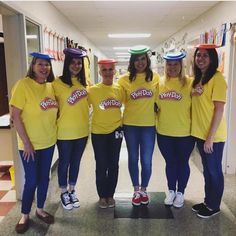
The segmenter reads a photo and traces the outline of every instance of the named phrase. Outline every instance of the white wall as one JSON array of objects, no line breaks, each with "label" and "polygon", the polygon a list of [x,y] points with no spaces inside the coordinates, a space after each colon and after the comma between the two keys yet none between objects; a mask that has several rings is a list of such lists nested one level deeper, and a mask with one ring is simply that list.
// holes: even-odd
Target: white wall
[{"label": "white wall", "polygon": [[[183,29],[172,36],[178,40],[180,40],[182,36],[186,33],[187,33],[187,42],[199,37],[200,33],[207,31],[213,27],[217,27],[224,23],[228,22],[232,22],[236,21],[236,2],[231,1],[229,2],[221,2],[211,9],[185,27]],[[164,43],[163,41],[163,44],[162,44],[157,47],[157,51]]]},{"label": "white wall", "polygon": [[[100,51],[76,28],[74,24],[70,22],[49,2],[23,2],[19,1],[19,2],[14,1],[12,2],[3,2],[17,11],[23,14],[28,18],[42,25],[43,29],[46,26],[51,29],[54,30],[64,36],[74,40],[74,42],[78,42],[80,46],[84,46],[87,49],[91,48],[92,54],[90,55],[91,65],[91,78],[93,82],[93,73],[94,75],[93,66],[93,55],[95,55],[99,58],[105,58],[104,54]],[[54,62],[53,66],[55,75],[60,75],[62,72],[62,68],[63,62]]]}]

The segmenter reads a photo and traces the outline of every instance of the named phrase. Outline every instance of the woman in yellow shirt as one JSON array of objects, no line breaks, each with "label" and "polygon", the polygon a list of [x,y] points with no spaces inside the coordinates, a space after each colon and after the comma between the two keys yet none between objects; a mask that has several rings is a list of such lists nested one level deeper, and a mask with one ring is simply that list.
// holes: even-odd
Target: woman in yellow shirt
[{"label": "woman in yellow shirt", "polygon": [[116,71],[115,66],[116,61],[109,59],[106,59],[98,61],[99,69],[99,73],[102,78],[101,82],[90,87],[89,90],[89,103],[92,107],[93,111],[92,114],[91,133],[91,137],[96,163],[96,185],[99,198],[99,207],[104,209],[109,207],[110,208],[115,206],[114,194],[117,183],[119,166],[119,160],[121,145],[123,137],[122,124],[122,115],[121,111],[122,103],[124,98],[122,90],[119,85],[113,83],[114,76]]},{"label": "woman in yellow shirt", "polygon": [[27,231],[29,227],[29,214],[31,210],[32,204],[35,195],[35,191],[37,188],[37,203],[36,216],[48,224],[52,224],[54,221],[54,217],[47,212],[43,210],[48,188],[50,170],[56,139],[56,123],[58,107],[51,84],[54,79],[54,75],[52,70],[51,59],[49,55],[35,52],[31,54],[33,58],[28,71],[26,78],[17,81],[12,91],[12,96],[10,100],[11,112],[11,118],[17,131],[18,147],[21,159],[23,164],[25,175],[25,182],[23,191],[21,212],[22,216],[15,229],[17,233],[23,233]]},{"label": "woman in yellow shirt", "polygon": [[63,70],[63,74],[53,82],[53,86],[59,107],[59,116],[57,122],[58,131],[57,132],[57,145],[59,154],[58,173],[58,181],[61,192],[61,203],[64,209],[69,210],[80,207],[79,199],[76,194],[75,187],[77,181],[81,159],[86,146],[89,133],[89,114],[88,101],[87,99],[88,95],[86,87],[87,86],[85,74],[85,69],[83,59],[86,55],[86,52],[77,48],[66,48],[64,50],[65,58]]},{"label": "woman in yellow shirt", "polygon": [[157,131],[157,140],[160,151],[166,162],[166,174],[169,191],[164,201],[165,205],[172,205],[178,208],[182,207],[184,204],[184,192],[187,185],[190,173],[189,161],[190,155],[194,147],[195,141],[191,134],[191,90],[192,80],[184,75],[183,58],[187,55],[182,52],[170,52],[163,56],[166,61],[166,66],[165,77],[160,82],[158,87],[157,102],[158,110],[156,127]]},{"label": "woman in yellow shirt", "polygon": [[204,202],[193,206],[192,209],[200,218],[208,218],[217,214],[220,212],[220,205],[223,193],[224,185],[224,179],[222,169],[222,163],[223,151],[227,133],[225,120],[223,116],[225,101],[226,103],[226,98],[227,84],[222,74],[217,70],[218,66],[218,57],[215,45],[209,44],[205,44],[201,45],[198,45],[194,55],[194,77],[192,93],[192,130],[191,132],[192,136],[196,137],[198,150],[201,156],[203,167],[203,172],[205,183],[205,197]]},{"label": "woman in yellow shirt", "polygon": [[[154,107],[157,85],[159,81],[159,75],[155,73],[151,70],[151,61],[148,53],[151,52],[149,48],[145,46],[140,45],[132,48],[129,51],[131,55],[128,68],[129,73],[123,76],[118,80],[118,84],[122,87],[125,93],[125,100],[124,104],[125,108],[123,117],[124,131],[128,152],[128,166],[130,175],[134,189],[134,192],[132,200],[132,204],[136,206],[149,203],[149,197],[146,190],[151,176],[152,168],[152,159],[155,142],[155,116]],[[141,174],[141,183],[139,180],[139,157],[142,169]]]}]

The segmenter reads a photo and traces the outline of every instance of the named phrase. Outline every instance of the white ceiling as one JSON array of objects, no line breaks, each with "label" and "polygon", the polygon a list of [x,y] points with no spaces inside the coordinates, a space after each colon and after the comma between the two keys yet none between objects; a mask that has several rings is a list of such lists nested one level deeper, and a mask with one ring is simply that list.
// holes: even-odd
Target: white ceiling
[{"label": "white ceiling", "polygon": [[[172,35],[217,4],[219,1],[52,1],[51,3],[75,25],[87,38],[109,58],[115,58],[116,56],[113,47],[116,46],[131,46],[141,44],[149,45],[151,49],[156,48],[160,43],[167,39]],[[144,39],[116,39],[108,38],[108,33],[151,33],[151,37]]]}]

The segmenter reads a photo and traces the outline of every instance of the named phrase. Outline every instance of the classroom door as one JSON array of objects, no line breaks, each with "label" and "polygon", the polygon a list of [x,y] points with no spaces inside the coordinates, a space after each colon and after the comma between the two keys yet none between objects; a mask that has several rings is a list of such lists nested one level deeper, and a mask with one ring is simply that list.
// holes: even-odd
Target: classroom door
[{"label": "classroom door", "polygon": [[9,113],[8,98],[7,82],[6,73],[5,56],[4,47],[4,43],[0,43],[0,116],[1,116],[5,114]]}]

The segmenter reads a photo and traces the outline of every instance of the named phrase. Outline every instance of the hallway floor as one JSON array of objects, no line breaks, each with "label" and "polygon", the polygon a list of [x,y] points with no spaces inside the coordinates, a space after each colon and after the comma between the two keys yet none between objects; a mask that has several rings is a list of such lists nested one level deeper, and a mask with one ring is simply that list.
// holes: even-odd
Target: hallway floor
[{"label": "hallway floor", "polygon": [[[223,235],[232,236],[236,236],[236,175],[225,175],[225,190],[223,200],[221,206],[221,213],[209,219],[204,220],[197,217],[191,210],[191,206],[196,203],[202,202],[203,198],[203,179],[202,174],[191,160],[191,173],[185,196],[185,204],[183,208],[179,209],[171,208],[174,218],[172,219],[146,219],[114,218],[114,209],[99,209],[97,204],[98,200],[95,183],[95,164],[91,144],[89,142],[82,160],[77,186],[77,193],[80,199],[81,207],[70,211],[64,210],[60,203],[60,193],[57,184],[57,175],[55,170],[52,174],[50,183],[48,197],[45,208],[46,210],[55,215],[55,223],[49,227],[38,220],[35,216],[35,206],[34,204],[31,213],[31,226],[25,235],[53,235],[60,236],[68,235],[72,236],[76,235],[83,236],[115,236],[142,235],[147,236],[151,235],[164,236],[186,236],[212,235],[217,236]],[[148,190],[150,192],[167,192],[165,173],[164,161],[156,147],[153,158],[153,171]],[[132,196],[132,188],[127,166],[127,155],[125,143],[124,141],[121,152],[119,179],[116,191],[116,197],[125,196]],[[0,236],[16,235],[14,228],[20,217],[20,202],[17,202],[10,212],[0,223]],[[154,198],[152,203],[155,204]]]}]

